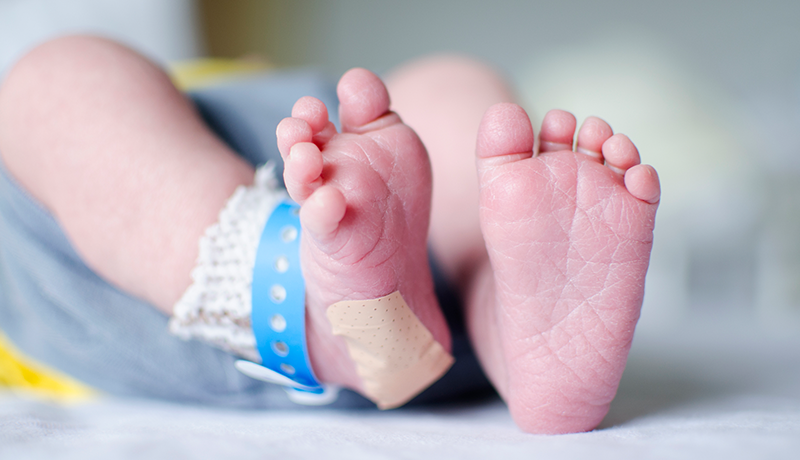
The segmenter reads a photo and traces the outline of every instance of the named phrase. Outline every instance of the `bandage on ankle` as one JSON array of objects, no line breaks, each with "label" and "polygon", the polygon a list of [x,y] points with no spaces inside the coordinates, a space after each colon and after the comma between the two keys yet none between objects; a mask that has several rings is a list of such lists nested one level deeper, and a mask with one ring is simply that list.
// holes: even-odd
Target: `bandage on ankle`
[{"label": "bandage on ankle", "polygon": [[[300,208],[290,201],[275,179],[272,165],[258,168],[253,186],[238,188],[221,212],[217,223],[209,227],[201,239],[197,264],[191,275],[193,282],[175,306],[170,323],[170,332],[184,339],[199,339],[246,359],[235,362],[238,370],[251,377],[284,386],[290,398],[297,403],[317,405],[330,403],[336,399],[338,388],[319,384],[308,361],[305,334],[305,286],[300,269],[298,248],[301,229],[296,211]],[[345,338],[350,355],[362,380],[365,395],[383,409],[401,406],[441,377],[453,363],[453,359],[434,338],[406,304],[399,291],[378,299],[340,302],[329,307],[327,313],[335,334]]]},{"label": "bandage on ankle", "polygon": [[433,337],[408,306],[400,293],[396,292],[374,300],[344,301],[331,305],[326,312],[333,329],[333,333],[344,338],[359,375],[362,379],[365,396],[377,404],[380,409],[389,409],[401,406],[436,381],[452,366],[454,359]]}]

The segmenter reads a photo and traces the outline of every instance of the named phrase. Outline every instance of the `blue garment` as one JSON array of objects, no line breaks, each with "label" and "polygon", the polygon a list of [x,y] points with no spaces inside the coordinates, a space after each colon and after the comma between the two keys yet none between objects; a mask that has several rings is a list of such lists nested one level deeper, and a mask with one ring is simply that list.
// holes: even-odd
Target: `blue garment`
[{"label": "blue garment", "polygon": [[[249,378],[234,369],[234,357],[199,341],[184,341],[168,334],[168,318],[152,306],[111,286],[85,265],[52,215],[17,183],[0,162],[0,328],[23,353],[107,393],[120,396],[159,398],[183,402],[247,408],[300,408],[288,400],[282,388]],[[254,166],[272,159],[282,166],[276,143],[275,129],[281,119],[290,115],[293,103],[302,96],[311,95],[325,102],[334,118],[338,104],[334,86],[328,81],[310,72],[284,72],[252,77],[189,93],[208,126]],[[457,362],[446,376],[416,398],[412,403],[444,401],[491,391],[467,341],[457,296],[433,264],[437,294],[453,333],[453,353]],[[344,391],[333,407],[375,407],[372,403],[354,392]]]}]

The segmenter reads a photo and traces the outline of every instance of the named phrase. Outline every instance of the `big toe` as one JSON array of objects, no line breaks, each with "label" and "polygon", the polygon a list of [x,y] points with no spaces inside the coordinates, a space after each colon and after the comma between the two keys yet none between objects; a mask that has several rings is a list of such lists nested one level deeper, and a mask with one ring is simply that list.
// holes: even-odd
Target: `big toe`
[{"label": "big toe", "polygon": [[361,132],[374,121],[389,113],[390,98],[385,85],[377,75],[363,68],[356,68],[349,71],[341,78],[337,88],[337,93],[340,103],[340,118],[343,132]]},{"label": "big toe", "polygon": [[534,136],[533,129],[528,115],[520,106],[510,103],[501,103],[490,107],[484,115],[479,127],[476,151],[478,162],[479,170],[484,168],[532,157],[533,156]]}]

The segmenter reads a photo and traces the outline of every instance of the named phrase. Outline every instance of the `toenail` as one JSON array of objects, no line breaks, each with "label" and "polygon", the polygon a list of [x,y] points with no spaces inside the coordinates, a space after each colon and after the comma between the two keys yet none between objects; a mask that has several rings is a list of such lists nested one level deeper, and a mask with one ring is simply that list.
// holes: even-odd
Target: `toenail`
[{"label": "toenail", "polygon": [[271,287],[270,292],[270,297],[273,302],[277,304],[283,302],[286,298],[286,290],[282,285],[276,284]]},{"label": "toenail", "polygon": [[274,314],[270,319],[270,326],[274,331],[279,333],[285,331],[287,324],[285,318],[279,314]]}]

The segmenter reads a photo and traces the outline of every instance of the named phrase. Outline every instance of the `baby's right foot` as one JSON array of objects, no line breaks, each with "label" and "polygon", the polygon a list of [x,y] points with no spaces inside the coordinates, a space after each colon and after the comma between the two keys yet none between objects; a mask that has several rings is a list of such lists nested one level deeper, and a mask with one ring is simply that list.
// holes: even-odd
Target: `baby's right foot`
[{"label": "baby's right foot", "polygon": [[499,104],[488,110],[479,129],[477,155],[480,189],[481,224],[491,262],[483,272],[468,313],[472,341],[489,376],[509,406],[515,421],[526,431],[548,433],[583,431],[594,428],[603,419],[615,394],[623,370],[639,314],[652,240],[655,214],[660,194],[658,178],[652,166],[640,165],[638,151],[626,136],[613,134],[607,123],[593,117],[586,121],[577,136],[577,145],[574,150],[575,118],[563,110],[549,112],[542,123],[539,155],[533,155],[534,134],[525,111],[513,104]]},{"label": "baby's right foot", "polygon": [[300,99],[294,106],[292,117],[282,121],[278,128],[278,144],[285,162],[284,178],[289,195],[301,205],[300,217],[303,228],[301,244],[301,262],[307,290],[307,328],[310,358],[317,377],[324,383],[338,383],[363,392],[362,384],[343,338],[334,336],[325,312],[329,306],[340,301],[375,299],[399,290],[408,305],[441,345],[449,352],[450,336],[433,291],[426,246],[431,196],[431,172],[426,150],[414,132],[389,110],[389,95],[378,77],[363,69],[354,69],[344,75],[338,86],[342,132],[337,133],[322,102],[310,97]]}]

